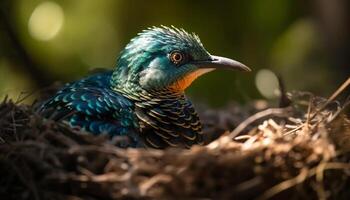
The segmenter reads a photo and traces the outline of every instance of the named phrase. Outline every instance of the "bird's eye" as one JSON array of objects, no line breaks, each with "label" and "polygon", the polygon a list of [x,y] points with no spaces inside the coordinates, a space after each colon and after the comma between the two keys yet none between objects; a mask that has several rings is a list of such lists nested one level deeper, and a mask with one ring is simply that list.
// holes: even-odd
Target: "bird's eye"
[{"label": "bird's eye", "polygon": [[169,57],[172,63],[173,62],[175,64],[179,64],[183,62],[185,60],[185,56],[182,52],[176,51],[175,51],[171,53]]}]

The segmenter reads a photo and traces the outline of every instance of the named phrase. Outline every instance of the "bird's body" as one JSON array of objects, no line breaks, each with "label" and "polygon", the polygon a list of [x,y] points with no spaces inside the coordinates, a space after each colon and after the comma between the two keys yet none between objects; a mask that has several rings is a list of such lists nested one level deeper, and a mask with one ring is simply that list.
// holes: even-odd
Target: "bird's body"
[{"label": "bird's body", "polygon": [[58,121],[67,121],[72,127],[78,127],[95,134],[101,134],[105,133],[112,137],[116,136],[124,138],[117,144],[122,147],[135,147],[148,146],[156,148],[164,148],[169,146],[180,147],[189,147],[195,144],[201,144],[203,140],[200,121],[191,103],[184,95],[184,91],[194,79],[203,74],[212,70],[209,66],[230,66],[245,70],[250,69],[237,62],[219,57],[212,56],[204,49],[197,36],[175,28],[162,27],[150,29],[143,32],[129,43],[119,56],[116,69],[112,71],[97,74],[68,84],[42,105],[39,111],[46,117]]},{"label": "bird's body", "polygon": [[111,136],[126,136],[118,145],[124,147],[128,146],[137,147],[146,145],[158,148],[163,148],[167,146],[190,146],[202,140],[200,122],[198,117],[190,102],[182,94],[160,93],[152,95],[143,95],[133,94],[133,96],[124,95],[119,92],[112,89],[110,83],[112,71],[93,75],[75,82],[69,83],[63,88],[52,98],[44,104],[45,108],[41,113],[56,121],[65,120],[69,122],[71,126],[81,128],[89,132],[96,134],[106,133]]}]

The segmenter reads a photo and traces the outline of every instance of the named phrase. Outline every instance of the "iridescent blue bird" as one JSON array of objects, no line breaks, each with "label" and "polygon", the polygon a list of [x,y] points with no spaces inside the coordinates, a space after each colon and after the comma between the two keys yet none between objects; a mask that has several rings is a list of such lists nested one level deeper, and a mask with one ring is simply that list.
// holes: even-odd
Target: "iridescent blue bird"
[{"label": "iridescent blue bird", "polygon": [[201,123],[192,104],[185,96],[184,91],[196,78],[215,69],[228,69],[244,71],[250,71],[249,68],[237,61],[222,57],[212,55],[204,48],[197,35],[188,33],[182,29],[162,26],[163,27],[154,27],[143,31],[130,41],[118,57],[116,67],[113,71],[106,72],[90,76],[72,83],[67,84],[38,109],[43,116],[59,121],[65,121],[74,127],[78,127],[95,134],[105,133],[111,136],[123,136],[127,139],[117,145],[124,147],[140,147],[147,146],[157,148],[165,148],[170,146],[181,147],[189,147],[193,145],[202,143]]}]

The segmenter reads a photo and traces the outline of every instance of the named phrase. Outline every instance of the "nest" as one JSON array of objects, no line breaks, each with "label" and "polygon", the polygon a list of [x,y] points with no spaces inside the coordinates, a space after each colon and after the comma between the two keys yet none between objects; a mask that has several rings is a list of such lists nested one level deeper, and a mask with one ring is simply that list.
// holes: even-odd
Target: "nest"
[{"label": "nest", "polygon": [[[164,150],[144,149],[121,149],[112,145],[107,138],[74,131],[64,124],[46,120],[36,114],[31,106],[22,105],[5,99],[0,106],[0,172],[1,176],[0,187],[0,196],[4,199],[178,199],[265,199],[273,198],[304,199],[350,199],[350,122],[345,110],[349,100],[342,104],[319,98],[307,93],[300,93],[293,95],[289,106],[284,108],[270,108],[261,110],[252,105],[243,108],[232,104],[218,111],[205,108],[199,109],[207,137],[207,146],[195,146],[190,149],[168,149]],[[232,132],[223,132],[234,128]]]}]

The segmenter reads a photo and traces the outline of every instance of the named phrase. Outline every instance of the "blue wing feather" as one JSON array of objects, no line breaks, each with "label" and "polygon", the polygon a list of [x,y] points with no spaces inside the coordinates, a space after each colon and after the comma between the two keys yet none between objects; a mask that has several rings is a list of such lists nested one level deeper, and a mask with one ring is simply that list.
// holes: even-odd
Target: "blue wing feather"
[{"label": "blue wing feather", "polygon": [[120,94],[110,89],[110,84],[109,82],[112,72],[108,72],[87,77],[87,78],[71,83],[67,84],[53,97],[48,100],[40,107],[40,111],[45,117],[60,121],[64,120],[69,122],[71,126],[77,126],[95,134],[106,133],[111,136],[119,136],[124,135],[128,136],[131,141],[127,146],[139,146],[141,141],[137,135],[138,126],[137,119],[133,111],[134,105],[131,101]]}]

